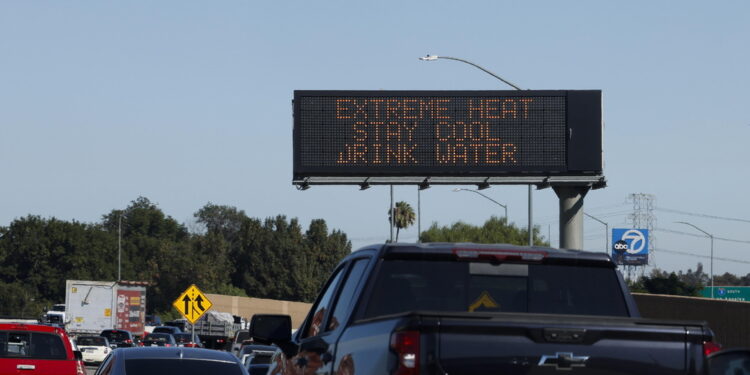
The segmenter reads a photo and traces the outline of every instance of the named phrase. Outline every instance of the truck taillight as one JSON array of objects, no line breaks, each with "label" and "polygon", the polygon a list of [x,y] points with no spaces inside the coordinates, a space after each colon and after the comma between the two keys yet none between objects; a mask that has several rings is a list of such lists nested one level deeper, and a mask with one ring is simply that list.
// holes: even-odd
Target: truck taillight
[{"label": "truck taillight", "polygon": [[704,341],[703,344],[703,352],[705,356],[707,356],[713,353],[721,350],[721,345],[712,341]]},{"label": "truck taillight", "polygon": [[396,354],[398,358],[398,365],[393,375],[414,375],[419,373],[420,341],[420,335],[418,331],[403,331],[399,332],[396,332],[391,335],[391,348]]},{"label": "truck taillight", "polygon": [[128,339],[123,342],[126,344],[131,344],[134,342],[130,339]]}]

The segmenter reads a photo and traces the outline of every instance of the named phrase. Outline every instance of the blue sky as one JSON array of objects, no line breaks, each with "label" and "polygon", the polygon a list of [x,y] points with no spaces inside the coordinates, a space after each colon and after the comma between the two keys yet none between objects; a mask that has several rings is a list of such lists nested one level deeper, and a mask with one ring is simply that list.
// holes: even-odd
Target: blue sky
[{"label": "blue sky", "polygon": [[[185,223],[207,202],[236,206],[257,218],[281,214],[299,218],[305,227],[312,218],[322,218],[351,237],[355,247],[385,240],[389,233],[386,213],[390,198],[387,186],[360,191],[355,187],[318,186],[300,193],[292,185],[292,94],[294,89],[477,90],[508,89],[502,83],[473,67],[453,61],[420,62],[417,58],[428,53],[460,57],[481,65],[526,89],[599,89],[604,92],[605,172],[610,186],[588,193],[584,210],[616,227],[624,227],[632,206],[625,201],[631,192],[655,195],[657,228],[689,233],[693,229],[673,222],[685,220],[723,238],[750,241],[750,223],[671,213],[667,209],[750,220],[747,196],[750,128],[749,98],[750,76],[750,3],[743,1],[706,2],[500,1],[361,2],[351,1],[310,2],[230,1],[211,3],[192,1],[127,2],[65,1],[5,1],[0,4],[0,156],[4,162],[0,190],[0,226],[29,214],[91,222],[143,195],[174,218]],[[479,225],[503,209],[471,193],[454,193],[445,185],[422,192],[422,228],[435,221],[443,226],[459,220]],[[662,231],[656,233],[656,266],[670,270],[685,270],[707,260],[709,239]],[[750,242],[715,241],[715,257],[714,272],[750,273]],[[558,244],[557,198],[550,189],[534,191],[534,221]],[[525,186],[496,186],[483,192],[508,206],[510,219],[523,227],[527,221]],[[604,225],[585,219],[585,248],[604,249]],[[396,187],[396,198],[417,206],[415,187]],[[402,232],[401,240],[416,240],[416,226]]]}]

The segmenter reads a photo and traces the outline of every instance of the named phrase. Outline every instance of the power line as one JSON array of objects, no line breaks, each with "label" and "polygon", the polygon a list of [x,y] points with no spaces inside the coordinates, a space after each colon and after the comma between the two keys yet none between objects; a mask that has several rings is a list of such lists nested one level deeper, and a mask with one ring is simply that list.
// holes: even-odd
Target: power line
[{"label": "power line", "polygon": [[[703,238],[707,238],[707,236],[701,234],[691,233],[673,230],[660,228],[656,228],[653,230],[658,231],[690,236],[695,237]],[[713,236],[714,240],[720,240],[729,242],[742,243],[750,244],[750,240],[739,240]]]},{"label": "power line", "polygon": [[588,212],[594,212],[598,210],[608,210],[612,208],[616,208],[627,207],[629,206],[625,202],[618,204],[614,204],[602,206],[591,207],[587,207],[584,209]]},{"label": "power line", "polygon": [[[680,251],[672,250],[661,248],[656,248],[655,250],[663,252],[676,254],[690,256],[699,258],[710,259],[710,256],[697,254],[693,253]],[[746,261],[735,259],[719,257],[714,256],[714,260],[718,260],[736,263],[750,264],[750,261]]]},{"label": "power line", "polygon": [[656,210],[666,212],[679,214],[698,217],[721,220],[739,222],[750,223],[750,220],[746,219],[739,218],[735,218],[719,216],[700,213],[697,213],[679,210],[659,207],[655,207]]},{"label": "power line", "polygon": [[[633,211],[628,210],[626,211],[618,211],[602,214],[593,214],[598,218],[607,218],[627,215]],[[559,222],[559,217],[546,216],[542,216],[539,221],[535,225],[544,225],[555,224]],[[584,212],[589,213],[589,211],[587,210]]]}]

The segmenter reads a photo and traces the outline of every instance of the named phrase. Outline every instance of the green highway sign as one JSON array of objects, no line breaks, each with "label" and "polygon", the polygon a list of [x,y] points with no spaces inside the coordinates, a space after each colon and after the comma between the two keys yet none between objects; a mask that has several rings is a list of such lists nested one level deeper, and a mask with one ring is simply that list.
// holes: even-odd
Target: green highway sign
[{"label": "green highway sign", "polygon": [[[750,286],[714,286],[714,298],[719,299],[737,301],[741,301],[750,302]],[[700,296],[707,298],[711,298],[711,287],[706,287],[700,291]]]}]

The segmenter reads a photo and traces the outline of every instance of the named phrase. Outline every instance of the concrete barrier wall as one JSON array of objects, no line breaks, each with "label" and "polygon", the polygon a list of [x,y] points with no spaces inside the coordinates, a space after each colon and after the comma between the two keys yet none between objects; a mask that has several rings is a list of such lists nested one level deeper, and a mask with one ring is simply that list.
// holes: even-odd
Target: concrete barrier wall
[{"label": "concrete barrier wall", "polygon": [[278,300],[231,296],[215,294],[205,294],[213,305],[212,310],[229,313],[243,317],[249,321],[253,314],[286,314],[291,316],[292,320],[292,328],[297,329],[305,318],[312,304],[307,303]]},{"label": "concrete barrier wall", "polygon": [[724,348],[743,347],[750,347],[750,302],[744,302],[692,297],[632,293],[634,297],[642,316],[647,318],[691,320],[706,321],[715,334],[715,341],[720,343]]}]

